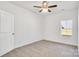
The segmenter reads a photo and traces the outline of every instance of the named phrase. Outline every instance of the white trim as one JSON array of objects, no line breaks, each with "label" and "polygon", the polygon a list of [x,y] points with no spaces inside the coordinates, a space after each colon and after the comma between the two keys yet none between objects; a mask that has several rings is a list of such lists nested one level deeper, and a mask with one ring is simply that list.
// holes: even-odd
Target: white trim
[{"label": "white trim", "polygon": [[42,40],[36,40],[32,41],[27,43],[27,42],[23,44],[17,45],[19,46],[16,45],[14,49],[17,48],[27,45],[40,41]]},{"label": "white trim", "polygon": [[52,40],[47,39],[43,39],[45,40],[53,42],[59,43],[67,45],[75,46],[78,47],[78,45],[77,44],[73,44],[64,42]]}]

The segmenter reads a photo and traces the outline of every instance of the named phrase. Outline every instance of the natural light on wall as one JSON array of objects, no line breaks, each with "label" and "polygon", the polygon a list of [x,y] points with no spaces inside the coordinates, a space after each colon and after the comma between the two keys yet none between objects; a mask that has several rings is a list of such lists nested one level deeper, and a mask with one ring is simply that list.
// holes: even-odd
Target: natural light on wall
[{"label": "natural light on wall", "polygon": [[61,34],[64,35],[71,36],[72,34],[72,20],[64,20],[62,21],[61,22]]}]

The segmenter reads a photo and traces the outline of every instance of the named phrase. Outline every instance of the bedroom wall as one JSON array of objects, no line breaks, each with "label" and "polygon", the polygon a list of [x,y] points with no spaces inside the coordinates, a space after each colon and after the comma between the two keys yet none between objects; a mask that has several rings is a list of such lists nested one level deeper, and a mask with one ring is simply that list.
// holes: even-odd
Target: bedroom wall
[{"label": "bedroom wall", "polygon": [[[77,47],[78,41],[78,26],[77,28],[78,24],[78,18],[77,20],[78,16],[77,14],[78,12],[77,8],[73,9],[67,10],[57,13],[57,14],[48,15],[46,18],[46,23],[45,21],[46,27],[45,29],[47,30],[45,30],[44,39],[57,42],[68,44],[72,45],[76,45]],[[73,35],[71,37],[67,36],[62,36],[60,33],[60,22],[63,20],[72,20],[73,22]]]},{"label": "bedroom wall", "polygon": [[[79,34],[79,4],[78,6],[78,36]],[[78,37],[78,56],[79,54],[79,35]]]},{"label": "bedroom wall", "polygon": [[42,21],[42,16],[38,15],[37,15],[34,13],[33,13],[26,9],[26,10],[22,8],[15,5],[10,4],[12,3],[4,2],[0,2],[0,10],[2,10],[12,13],[15,17],[15,40],[14,38],[15,44],[14,42],[15,46],[15,47],[19,47],[24,45],[27,44],[37,41],[41,40],[42,38],[42,27],[41,29]]}]

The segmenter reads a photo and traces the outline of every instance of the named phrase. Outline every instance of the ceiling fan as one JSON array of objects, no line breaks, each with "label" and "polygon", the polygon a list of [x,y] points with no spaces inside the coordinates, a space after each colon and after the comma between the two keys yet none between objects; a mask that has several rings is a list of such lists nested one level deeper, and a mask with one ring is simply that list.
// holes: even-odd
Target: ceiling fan
[{"label": "ceiling fan", "polygon": [[34,6],[32,7],[40,8],[40,11],[38,12],[51,12],[50,8],[53,8],[58,6],[56,5],[52,5],[48,6],[48,2],[47,1],[43,1],[42,4],[42,6]]}]

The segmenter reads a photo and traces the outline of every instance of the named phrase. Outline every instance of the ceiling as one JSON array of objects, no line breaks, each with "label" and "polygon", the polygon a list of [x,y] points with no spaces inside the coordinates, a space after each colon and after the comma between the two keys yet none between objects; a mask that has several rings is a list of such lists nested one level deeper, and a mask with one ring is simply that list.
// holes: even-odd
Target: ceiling
[{"label": "ceiling", "polygon": [[[45,13],[44,14],[48,14],[57,13],[61,11],[63,11],[75,8],[78,6],[78,2],[76,1],[77,2],[73,1],[48,1],[48,5],[52,5],[57,4],[58,7],[54,8],[51,8],[52,12],[50,13]],[[43,13],[41,13],[37,12],[41,9],[37,8],[32,7],[34,6],[40,6],[42,2],[43,1],[12,1],[14,2],[9,2],[11,3],[21,7],[29,10],[35,13],[39,14],[43,14]]]}]

